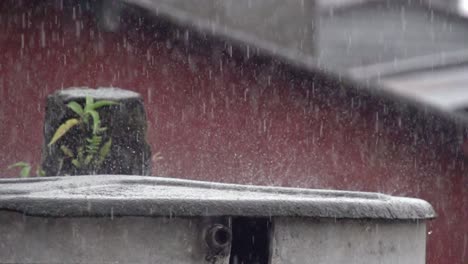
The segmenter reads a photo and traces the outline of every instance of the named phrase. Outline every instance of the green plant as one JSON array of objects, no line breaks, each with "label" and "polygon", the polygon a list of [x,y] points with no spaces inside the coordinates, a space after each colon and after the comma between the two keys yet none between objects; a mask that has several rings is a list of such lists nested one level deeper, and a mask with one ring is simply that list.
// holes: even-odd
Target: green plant
[{"label": "green plant", "polygon": [[[73,140],[75,151],[64,143],[59,147],[64,157],[58,160],[60,169],[68,160],[76,169],[84,171],[98,171],[111,150],[112,140],[109,136],[103,144],[104,132],[108,129],[102,126],[99,112],[97,110],[103,107],[119,104],[117,102],[106,100],[94,101],[93,97],[86,97],[84,107],[75,101],[70,102],[66,105],[78,116],[67,120],[58,127],[47,146],[51,147],[55,144],[59,143],[68,133],[73,127],[79,127],[78,136]],[[20,168],[20,177],[29,177],[33,166],[29,163],[22,161],[10,165],[8,169]],[[36,176],[44,176],[47,174],[39,165],[36,169]]]},{"label": "green plant", "polygon": [[[18,168],[22,169],[20,171],[20,176],[23,177],[30,177],[30,173],[32,168],[31,164],[23,161],[12,164],[7,168],[9,169]],[[36,176],[40,177],[41,176],[45,176],[45,171],[40,168],[42,167],[38,166],[36,169]]]},{"label": "green plant", "polygon": [[73,111],[78,116],[67,120],[58,127],[48,145],[50,147],[58,143],[75,127],[80,128],[77,132],[78,136],[74,142],[74,150],[63,142],[59,148],[64,157],[59,161],[61,167],[65,161],[69,161],[77,169],[85,171],[95,171],[99,169],[110,152],[112,143],[112,139],[108,137],[104,144],[104,132],[108,129],[102,126],[99,112],[97,110],[103,107],[118,104],[117,102],[106,100],[94,101],[93,97],[87,97],[84,106],[74,101],[67,104],[67,107]]}]

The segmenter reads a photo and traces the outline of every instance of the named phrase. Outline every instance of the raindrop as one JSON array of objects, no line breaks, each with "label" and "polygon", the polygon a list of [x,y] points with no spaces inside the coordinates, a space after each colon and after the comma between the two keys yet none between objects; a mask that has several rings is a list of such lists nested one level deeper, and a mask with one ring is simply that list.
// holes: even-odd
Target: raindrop
[{"label": "raindrop", "polygon": [[26,27],[26,22],[27,24],[26,17],[26,13],[23,13],[22,16],[22,28],[25,29]]},{"label": "raindrop", "polygon": [[79,21],[76,21],[75,24],[75,32],[76,38],[80,38],[81,32],[81,26]]},{"label": "raindrop", "polygon": [[43,49],[46,45],[46,33],[44,27],[44,23],[41,23],[40,39],[40,45]]},{"label": "raindrop", "polygon": [[227,48],[229,56],[232,57],[233,55],[233,49],[232,45],[228,45],[228,48]]},{"label": "raindrop", "polygon": [[379,114],[377,111],[376,116],[375,129],[375,133],[378,133],[379,131]]},{"label": "raindrop", "polygon": [[324,124],[323,123],[323,119],[320,124],[319,136],[322,137],[323,135],[323,128]]},{"label": "raindrop", "polygon": [[400,17],[402,26],[402,30],[405,31],[406,31],[407,26],[406,15],[406,10],[404,6],[402,6],[400,12]]}]

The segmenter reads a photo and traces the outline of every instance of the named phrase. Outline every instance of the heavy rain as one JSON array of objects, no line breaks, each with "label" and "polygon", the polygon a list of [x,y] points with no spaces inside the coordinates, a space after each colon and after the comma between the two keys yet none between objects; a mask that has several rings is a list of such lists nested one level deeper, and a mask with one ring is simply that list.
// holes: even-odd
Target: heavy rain
[{"label": "heavy rain", "polygon": [[68,0],[6,0],[0,2],[0,235],[0,263],[229,263],[233,264],[302,263],[397,263],[460,264],[468,262],[468,157],[468,1],[464,0]]}]

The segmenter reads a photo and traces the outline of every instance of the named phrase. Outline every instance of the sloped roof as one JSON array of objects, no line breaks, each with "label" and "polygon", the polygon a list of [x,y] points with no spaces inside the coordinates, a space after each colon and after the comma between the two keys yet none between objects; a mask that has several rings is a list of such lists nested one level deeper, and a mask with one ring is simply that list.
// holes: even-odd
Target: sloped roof
[{"label": "sloped roof", "polygon": [[125,2],[139,6],[148,10],[157,15],[166,17],[177,24],[191,27],[202,32],[214,35],[259,49],[266,52],[297,62],[302,62],[314,60],[311,56],[314,50],[315,36],[314,32],[316,27],[315,17],[315,1],[305,0],[291,0],[287,1],[281,0],[225,0],[221,1],[213,0],[125,0]]},{"label": "sloped roof", "polygon": [[[452,13],[440,11],[439,5],[429,6],[418,1],[382,0],[337,0],[331,1],[295,0],[287,1],[255,0],[227,0],[223,1],[207,0],[126,0],[126,2],[145,8],[158,15],[165,16],[177,24],[188,26],[200,31],[227,39],[263,52],[284,60],[293,65],[311,70],[347,76],[353,79],[378,84],[382,78],[403,73],[418,71],[432,71],[436,68],[440,68],[468,63],[468,21]],[[429,90],[424,90],[421,97],[413,92],[402,91],[401,86],[404,82],[394,87],[387,79],[384,88],[391,93],[438,107],[441,106],[430,99],[440,93],[427,94]],[[452,104],[448,98],[443,104]],[[417,73],[413,78],[419,79]]]},{"label": "sloped roof", "polygon": [[435,10],[412,1],[375,1],[365,4],[352,6],[348,8],[321,13],[319,21],[317,52],[317,57],[327,68],[335,70],[351,71],[352,75],[358,78],[366,78],[398,72],[412,70],[422,67],[433,67],[450,63],[464,61],[468,63],[468,22],[462,18]]},{"label": "sloped roof", "polygon": [[451,67],[443,67],[436,70],[429,70],[399,74],[394,76],[386,77],[382,77],[380,81],[380,85],[387,89],[395,92],[406,97],[425,102],[446,111],[468,111],[468,64],[464,65],[459,65]]},{"label": "sloped roof", "polygon": [[[249,49],[258,53],[269,56],[302,70],[326,74],[340,80],[359,81],[348,87],[364,88],[373,94],[406,104],[412,104],[426,114],[428,110],[455,121],[455,127],[468,125],[468,118],[463,114],[447,111],[428,100],[433,95],[416,96],[410,93],[401,92],[396,86],[389,85],[389,79],[402,73],[425,71],[430,71],[439,68],[468,64],[468,21],[464,18],[430,7],[418,1],[390,0],[366,0],[346,1],[336,0],[333,5],[323,5],[325,1],[303,0],[284,1],[280,0],[228,0],[222,1],[207,0],[125,0],[126,3],[141,7],[158,16],[164,17],[176,25],[192,29],[244,48],[248,56]],[[356,1],[360,4],[349,4]]]},{"label": "sloped roof", "polygon": [[191,26],[201,31],[220,36],[257,48],[290,60],[295,63],[332,71],[351,72],[353,76],[366,78],[376,74],[371,68],[376,65],[380,71],[396,69],[400,67],[407,71],[409,63],[414,67],[420,67],[414,62],[419,60],[426,65],[438,65],[446,63],[451,57],[468,62],[468,22],[460,17],[434,9],[417,1],[383,0],[337,0],[331,1],[298,0],[284,1],[258,0],[254,1],[244,0],[227,0],[223,1],[207,0],[126,0],[126,2],[140,6],[158,15],[166,16],[176,23]]}]

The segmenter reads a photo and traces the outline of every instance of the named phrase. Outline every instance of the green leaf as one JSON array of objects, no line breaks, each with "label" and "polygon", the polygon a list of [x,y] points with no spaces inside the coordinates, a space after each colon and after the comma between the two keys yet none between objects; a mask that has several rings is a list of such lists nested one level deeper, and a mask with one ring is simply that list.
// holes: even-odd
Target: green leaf
[{"label": "green leaf", "polygon": [[77,168],[81,168],[83,161],[84,157],[84,148],[83,146],[79,146],[77,149],[77,159],[72,160],[72,164],[76,166]]},{"label": "green leaf", "polygon": [[93,157],[94,156],[90,154],[86,156],[84,163],[85,165],[89,165]]},{"label": "green leaf", "polygon": [[17,167],[23,168],[29,166],[30,166],[30,164],[26,162],[20,161],[22,162],[19,162],[12,164],[8,166],[8,169],[11,169]]},{"label": "green leaf", "polygon": [[101,100],[96,102],[90,106],[90,109],[95,110],[99,109],[100,108],[105,106],[118,105],[118,103],[113,101],[107,100]]},{"label": "green leaf", "polygon": [[81,105],[74,101],[73,101],[67,104],[68,109],[69,108],[79,116],[82,117],[84,115],[84,111]]},{"label": "green leaf", "polygon": [[31,169],[31,166],[26,166],[22,168],[20,172],[20,176],[24,178],[27,177],[29,177]]},{"label": "green leaf", "polygon": [[81,147],[78,147],[77,151],[78,153],[77,155],[79,160],[82,160],[84,154],[84,150],[83,146],[79,146]]},{"label": "green leaf", "polygon": [[65,145],[61,145],[60,148],[65,155],[70,158],[73,158],[74,157],[74,153],[66,146]]},{"label": "green leaf", "polygon": [[46,174],[44,170],[40,167],[38,167],[36,171],[36,175],[39,177],[43,177],[47,175]]},{"label": "green leaf", "polygon": [[99,113],[97,111],[93,110],[89,110],[88,112],[91,116],[93,119],[93,134],[97,134],[99,131],[100,124],[100,120]]},{"label": "green leaf", "polygon": [[79,123],[79,120],[75,118],[73,118],[68,120],[59,127],[56,131],[48,145],[49,146],[51,146],[53,144],[66,134],[68,131]]},{"label": "green leaf", "polygon": [[86,150],[87,154],[93,155],[97,153],[101,144],[102,140],[102,137],[94,134],[92,138],[86,138],[86,142],[87,140],[88,144],[86,144]]},{"label": "green leaf", "polygon": [[86,96],[85,111],[86,113],[88,109],[89,111],[90,109],[94,103],[94,98],[90,96]]},{"label": "green leaf", "polygon": [[97,162],[98,165],[102,164],[103,162],[106,158],[110,152],[112,143],[112,139],[109,139],[102,147],[99,152],[99,158]]},{"label": "green leaf", "polygon": [[81,165],[78,159],[74,159],[71,161],[73,165],[77,168],[80,168],[81,166]]},{"label": "green leaf", "polygon": [[20,176],[23,177],[29,177],[31,169],[31,165],[29,163],[25,162],[18,162],[13,164],[9,166],[8,165],[8,169],[17,168],[15,167],[21,168],[20,172]]}]

